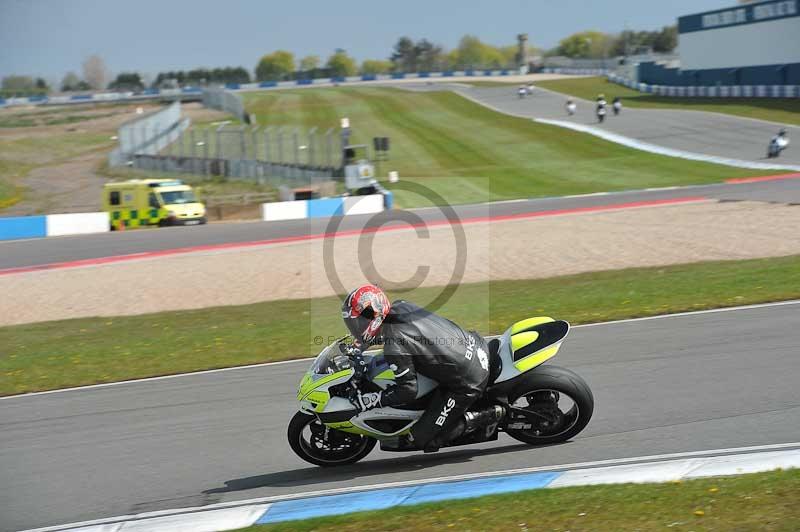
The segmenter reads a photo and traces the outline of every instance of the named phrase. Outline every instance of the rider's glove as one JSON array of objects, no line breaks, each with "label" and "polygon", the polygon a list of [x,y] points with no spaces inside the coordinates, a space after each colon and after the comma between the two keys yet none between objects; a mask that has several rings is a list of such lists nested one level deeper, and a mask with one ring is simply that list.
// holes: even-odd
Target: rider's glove
[{"label": "rider's glove", "polygon": [[353,363],[356,375],[360,376],[366,373],[367,363],[363,356],[362,352],[360,349],[353,347],[347,352]]},{"label": "rider's glove", "polygon": [[356,407],[362,412],[375,408],[380,407],[381,397],[381,392],[372,392],[370,393],[358,393],[353,402]]}]

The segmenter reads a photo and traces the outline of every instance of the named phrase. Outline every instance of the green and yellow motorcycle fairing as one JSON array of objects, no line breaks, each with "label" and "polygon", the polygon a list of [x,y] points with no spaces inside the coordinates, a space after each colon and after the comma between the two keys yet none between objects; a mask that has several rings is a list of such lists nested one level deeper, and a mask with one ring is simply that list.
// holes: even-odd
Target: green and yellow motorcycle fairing
[{"label": "green and yellow motorcycle fairing", "polygon": [[[348,337],[343,337],[324,349],[317,357],[301,381],[297,395],[301,412],[314,415],[329,428],[368,436],[378,439],[394,438],[407,432],[424,412],[424,408],[412,409],[379,408],[359,414],[345,393],[348,383],[355,373],[352,364],[340,348]],[[568,323],[547,317],[533,317],[515,323],[497,338],[490,340],[492,378],[490,388],[509,382],[549,360],[556,355],[569,329]],[[394,382],[394,374],[382,356],[382,349],[363,354],[367,365],[366,378],[383,390]],[[418,398],[423,397],[436,387],[436,383],[422,375],[418,375]],[[332,394],[332,389],[340,392]]]}]

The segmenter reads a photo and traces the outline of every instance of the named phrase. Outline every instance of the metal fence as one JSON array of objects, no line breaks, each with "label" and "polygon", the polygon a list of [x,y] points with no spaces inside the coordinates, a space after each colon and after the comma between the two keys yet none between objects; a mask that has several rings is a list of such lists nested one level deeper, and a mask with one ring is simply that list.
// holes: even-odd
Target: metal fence
[{"label": "metal fence", "polygon": [[[341,166],[342,160],[341,140],[332,128],[323,132],[315,128],[309,130],[283,127],[267,127],[223,124],[215,127],[191,127],[178,130],[169,143],[150,142],[149,146],[159,146],[158,150],[138,150],[126,155],[131,166],[148,171],[173,172],[251,180],[260,184],[296,186],[307,185],[330,180]],[[140,131],[138,135],[147,137],[148,131]]]},{"label": "metal fence", "polygon": [[119,146],[109,154],[109,166],[118,166],[126,164],[133,154],[140,153],[153,154],[157,153],[176,140],[182,132],[186,130],[190,124],[189,119],[181,119],[181,103],[177,101],[158,111],[127,122],[120,126],[117,134]]},{"label": "metal fence", "polygon": [[249,121],[241,96],[223,88],[214,87],[203,89],[202,98],[202,102],[205,107],[215,109],[226,112],[245,122]]}]

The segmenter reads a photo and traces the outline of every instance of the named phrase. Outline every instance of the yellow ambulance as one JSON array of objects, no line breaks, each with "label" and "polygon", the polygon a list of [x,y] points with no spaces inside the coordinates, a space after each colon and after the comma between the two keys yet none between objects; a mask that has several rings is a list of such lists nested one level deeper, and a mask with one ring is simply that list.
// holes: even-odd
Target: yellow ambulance
[{"label": "yellow ambulance", "polygon": [[196,198],[193,189],[179,180],[161,179],[135,179],[121,182],[113,182],[105,184],[103,194],[103,210],[109,213],[112,230],[130,229],[148,226],[194,225],[207,223],[205,206]]}]

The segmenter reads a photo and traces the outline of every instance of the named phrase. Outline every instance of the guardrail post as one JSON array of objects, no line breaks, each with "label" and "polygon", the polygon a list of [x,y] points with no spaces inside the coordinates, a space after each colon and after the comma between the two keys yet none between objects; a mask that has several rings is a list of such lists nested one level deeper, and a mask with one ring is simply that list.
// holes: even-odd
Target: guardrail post
[{"label": "guardrail post", "polygon": [[246,126],[242,126],[239,128],[240,144],[240,160],[246,159],[247,153],[246,138],[245,134]]},{"label": "guardrail post", "polygon": [[203,141],[203,159],[204,157],[203,166],[203,175],[207,175],[210,173],[209,164],[208,157],[209,159],[209,137],[208,133],[209,129],[207,126],[203,131],[204,140]]},{"label": "guardrail post", "polygon": [[293,135],[294,157],[294,161],[295,165],[299,165],[299,130],[294,128]]},{"label": "guardrail post", "polygon": [[221,124],[216,130],[216,151],[217,159],[223,159],[223,150],[222,146],[221,135],[226,124]]},{"label": "guardrail post", "polygon": [[333,128],[329,128],[325,133],[326,139],[326,158],[328,166],[333,166],[332,161],[333,132]]},{"label": "guardrail post", "polygon": [[189,132],[190,154],[191,159],[190,168],[190,173],[194,174],[198,173],[196,168],[197,160],[195,152],[196,144],[195,135],[195,131],[193,127]]},{"label": "guardrail post", "polygon": [[278,157],[276,162],[280,163],[284,163],[283,152],[283,137],[284,129],[282,126],[277,129],[277,139]]},{"label": "guardrail post", "polygon": [[313,166],[315,163],[315,142],[317,127],[313,127],[309,130],[308,137],[307,150],[308,152],[307,163]]},{"label": "guardrail post", "polygon": [[265,160],[268,164],[271,159],[270,148],[270,144],[269,137],[271,126],[269,126],[264,129],[264,140]]},{"label": "guardrail post", "polygon": [[253,150],[253,160],[258,160],[258,148],[259,144],[257,140],[257,131],[260,127],[256,125],[251,130],[251,139]]}]

